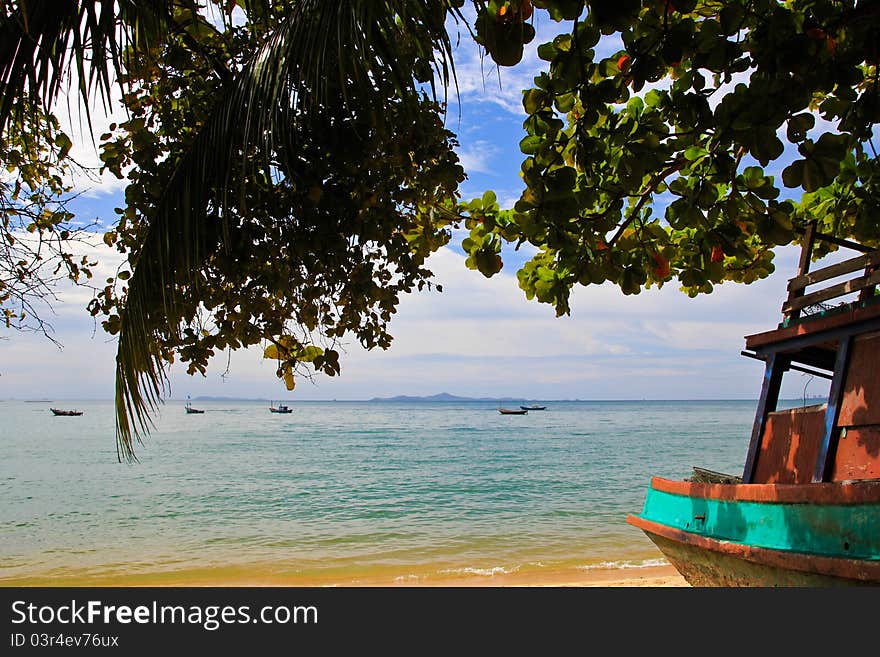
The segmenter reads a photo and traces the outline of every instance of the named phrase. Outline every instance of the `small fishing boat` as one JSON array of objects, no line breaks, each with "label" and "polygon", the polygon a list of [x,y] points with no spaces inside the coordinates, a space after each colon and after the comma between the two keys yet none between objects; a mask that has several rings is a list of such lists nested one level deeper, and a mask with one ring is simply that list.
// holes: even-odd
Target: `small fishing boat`
[{"label": "small fishing boat", "polygon": [[83,415],[83,411],[73,410],[67,410],[52,408],[50,408],[51,412],[56,416],[79,416]]},{"label": "small fishing boat", "polygon": [[276,407],[271,406],[271,401],[269,409],[271,413],[279,413],[283,414],[292,413],[292,409],[284,404],[280,404]]},{"label": "small fishing boat", "polygon": [[520,406],[520,409],[528,411],[539,411],[546,410],[546,406],[530,405],[532,406]]},{"label": "small fishing boat", "polygon": [[[763,361],[765,372],[742,475],[731,475],[695,468],[692,478],[679,481],[653,477],[640,515],[630,515],[627,522],[643,530],[692,586],[807,586],[880,585],[880,379],[876,375],[880,354],[880,297],[874,291],[880,280],[880,251],[821,234],[811,225],[805,233],[798,275],[789,281],[789,295],[782,308],[784,320],[773,330],[747,336],[743,355]],[[777,406],[783,375],[790,370],[831,380],[826,403],[779,410]],[[819,238],[860,251],[860,256],[810,272],[812,244]],[[807,293],[806,287],[855,273],[855,277]],[[859,297],[832,305],[823,302],[854,293]]]},{"label": "small fishing boat", "polygon": [[500,414],[507,415],[524,415],[528,413],[528,410],[521,409],[517,409],[499,408],[498,410]]},{"label": "small fishing boat", "polygon": [[192,407],[190,402],[187,402],[186,407],[185,405],[185,410],[187,414],[202,414],[206,411]]}]

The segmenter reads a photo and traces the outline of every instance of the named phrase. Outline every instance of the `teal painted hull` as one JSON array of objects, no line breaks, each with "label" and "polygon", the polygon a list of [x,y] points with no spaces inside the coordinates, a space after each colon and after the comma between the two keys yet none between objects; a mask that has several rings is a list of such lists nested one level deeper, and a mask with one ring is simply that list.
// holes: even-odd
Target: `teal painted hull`
[{"label": "teal painted hull", "polygon": [[682,494],[658,489],[653,485],[648,491],[642,514],[630,517],[630,523],[642,529],[691,584],[698,586],[823,586],[847,584],[880,584],[880,499],[832,502],[782,501],[775,499],[739,499],[730,491],[748,491],[748,485],[710,487],[718,495]]},{"label": "teal painted hull", "polygon": [[843,504],[825,505],[716,500],[675,495],[650,488],[648,492],[642,517],[680,530],[755,547],[852,559],[880,559],[880,504],[849,505]]}]

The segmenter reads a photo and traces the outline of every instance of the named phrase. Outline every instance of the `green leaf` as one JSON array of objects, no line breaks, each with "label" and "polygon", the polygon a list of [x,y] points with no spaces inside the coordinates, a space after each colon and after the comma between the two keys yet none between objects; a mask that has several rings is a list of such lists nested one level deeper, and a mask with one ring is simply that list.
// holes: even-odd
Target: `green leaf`
[{"label": "green leaf", "polygon": [[804,168],[805,160],[796,160],[785,168],[782,173],[782,178],[785,185],[790,188],[796,188],[802,185],[804,178]]},{"label": "green leaf", "polygon": [[63,159],[67,156],[73,144],[69,137],[63,133],[59,133],[55,139],[55,145],[59,147],[58,159]]},{"label": "green leaf", "polygon": [[815,119],[813,115],[809,113],[801,113],[789,119],[787,127],[787,136],[789,141],[793,143],[797,143],[806,139],[808,131],[814,127],[815,123]]},{"label": "green leaf", "polygon": [[722,8],[720,12],[719,18],[723,34],[728,35],[732,35],[742,29],[743,24],[743,20],[745,13],[741,4],[737,2],[733,2]]},{"label": "green leaf", "polygon": [[530,89],[523,92],[523,106],[527,114],[534,114],[544,107],[546,101],[548,96],[546,92],[538,89]]},{"label": "green leaf", "polygon": [[519,144],[521,152],[527,155],[534,155],[538,153],[543,143],[543,139],[540,136],[532,135],[522,139]]},{"label": "green leaf", "polygon": [[551,42],[538,45],[537,51],[538,57],[543,60],[548,62],[553,61],[558,52],[557,47]]},{"label": "green leaf", "polygon": [[319,356],[323,355],[324,351],[322,348],[313,345],[309,345],[299,351],[296,356],[297,360],[303,362],[312,362]]},{"label": "green leaf", "polygon": [[700,160],[708,155],[708,151],[704,147],[700,146],[692,146],[685,151],[684,156],[687,160],[692,162]]},{"label": "green leaf", "polygon": [[288,391],[293,391],[296,385],[295,378],[292,369],[285,369],[283,375],[283,379],[285,386]]},{"label": "green leaf", "polygon": [[557,110],[563,113],[566,113],[572,110],[575,102],[575,96],[573,93],[561,94],[555,98],[555,105]]}]

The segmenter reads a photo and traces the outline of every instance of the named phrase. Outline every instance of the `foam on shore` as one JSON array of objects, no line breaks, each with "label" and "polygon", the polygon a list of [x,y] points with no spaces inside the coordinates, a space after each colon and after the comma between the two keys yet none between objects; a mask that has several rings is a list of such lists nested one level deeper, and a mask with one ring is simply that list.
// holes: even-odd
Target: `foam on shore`
[{"label": "foam on shore", "polygon": [[687,586],[686,582],[671,565],[660,558],[640,562],[620,561],[585,564],[546,566],[537,562],[524,566],[496,567],[439,567],[426,565],[418,569],[408,569],[406,573],[396,569],[319,573],[280,569],[269,564],[141,572],[126,572],[122,570],[111,572],[70,571],[66,573],[36,574],[0,579],[0,586],[111,586],[115,587],[156,586],[188,587],[259,586],[323,587],[328,586],[359,587],[493,587],[514,586],[529,587],[552,586]]}]

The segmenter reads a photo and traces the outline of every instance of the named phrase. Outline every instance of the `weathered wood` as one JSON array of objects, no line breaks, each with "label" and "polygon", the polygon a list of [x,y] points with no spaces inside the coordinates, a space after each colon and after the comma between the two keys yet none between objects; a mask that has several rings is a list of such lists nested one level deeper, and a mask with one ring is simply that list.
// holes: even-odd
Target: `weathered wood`
[{"label": "weathered wood", "polygon": [[[873,285],[862,289],[858,297],[858,301],[868,301],[875,295],[877,286]],[[872,274],[878,270],[877,264],[872,264],[866,267],[865,274],[868,275]]]},{"label": "weathered wood", "polygon": [[843,427],[839,437],[835,457],[831,481],[875,480],[880,479],[880,425],[867,425],[855,427]]},{"label": "weathered wood", "polygon": [[833,375],[826,373],[792,364],[789,367],[789,369],[801,372],[809,375],[826,379],[830,380],[833,379]]},{"label": "weathered wood", "polygon": [[834,374],[829,395],[825,419],[824,435],[820,443],[812,481],[816,483],[830,480],[832,473],[836,448],[840,432],[838,422],[852,346],[854,341],[851,335],[840,339],[837,354]]},{"label": "weathered wood", "polygon": [[[801,354],[803,349],[811,345],[817,345],[829,340],[835,339],[842,333],[848,334],[854,331],[860,333],[876,330],[880,330],[880,304],[871,304],[866,306],[852,305],[838,312],[814,318],[809,321],[746,336],[746,348],[764,353],[779,350],[792,351],[797,350]],[[834,365],[832,356],[830,364]]]},{"label": "weathered wood", "polygon": [[769,413],[752,480],[753,484],[810,484],[813,476],[819,447],[823,434],[825,408],[821,404],[807,407],[793,408]]},{"label": "weathered wood", "polygon": [[810,221],[804,234],[798,269],[798,276],[804,275],[808,273],[810,266],[815,239],[817,225],[815,221]]},{"label": "weathered wood", "polygon": [[[830,243],[863,253],[867,253],[874,250],[873,248],[848,240],[840,238],[827,234],[816,232],[814,236],[814,239]],[[803,236],[806,232],[806,229],[795,227],[794,232]]]},{"label": "weathered wood", "polygon": [[816,233],[815,238],[827,242],[831,243],[864,253],[867,253],[873,250],[873,248],[853,242],[849,240],[838,238],[831,235],[820,233]]},{"label": "weathered wood", "polygon": [[[843,482],[826,482],[818,484],[751,484],[731,485],[703,484],[654,476],[651,478],[650,489],[692,499],[696,503],[702,503],[703,498],[730,501],[838,506],[855,505],[870,503],[880,505],[880,479],[861,482],[857,485],[850,485]],[[878,556],[880,556],[880,545],[878,545]]]},{"label": "weathered wood", "polygon": [[[713,484],[666,480],[653,477],[640,515],[628,515],[627,522],[653,535],[663,536],[679,545],[691,545],[697,548],[681,565],[699,567],[705,558],[720,552],[741,559],[743,563],[761,563],[783,569],[783,575],[797,572],[844,578],[866,583],[880,584],[880,536],[876,529],[880,516],[880,481],[862,481],[858,483],[778,484]],[[738,563],[727,563],[716,572],[724,578],[737,577]],[[739,582],[751,585],[788,585],[787,577],[765,581]]]},{"label": "weathered wood", "polygon": [[[816,233],[816,222],[812,221],[808,225],[803,238],[797,277],[801,277],[807,274],[809,270]],[[790,292],[787,302],[793,302],[804,294],[804,286],[799,288],[793,289],[789,287]],[[800,309],[794,309],[787,313],[790,320],[795,320],[799,318],[800,314]]]},{"label": "weathered wood", "polygon": [[696,483],[723,484],[741,484],[742,480],[740,476],[726,474],[711,470],[694,466],[692,477],[688,481]]},{"label": "weathered wood", "polygon": [[776,408],[783,373],[789,363],[787,357],[773,352],[767,358],[763,383],[754,422],[745,465],[742,477],[743,483],[752,483],[762,440],[765,430],[768,414]]},{"label": "weathered wood", "polygon": [[740,545],[726,541],[681,531],[631,515],[628,523],[642,529],[689,584],[696,587],[805,587],[876,586],[880,580],[880,562],[816,556]]},{"label": "weathered wood", "polygon": [[[789,364],[788,369],[797,371],[814,376],[831,380],[834,376],[826,372],[821,372],[817,370],[793,364]],[[741,351],[741,355],[764,362],[766,361],[766,356],[763,356],[746,351]]]},{"label": "weathered wood", "polygon": [[788,301],[783,305],[782,310],[784,314],[789,314],[793,311],[830,299],[848,294],[876,284],[880,283],[880,271],[871,274],[859,277]]},{"label": "weathered wood", "polygon": [[875,252],[857,257],[807,273],[801,274],[791,279],[788,284],[788,291],[801,290],[810,285],[874,266],[880,264],[880,250]]},{"label": "weathered wood", "polygon": [[838,423],[840,427],[880,424],[880,382],[877,377],[880,370],[880,333],[860,334],[855,337],[841,401]]}]

